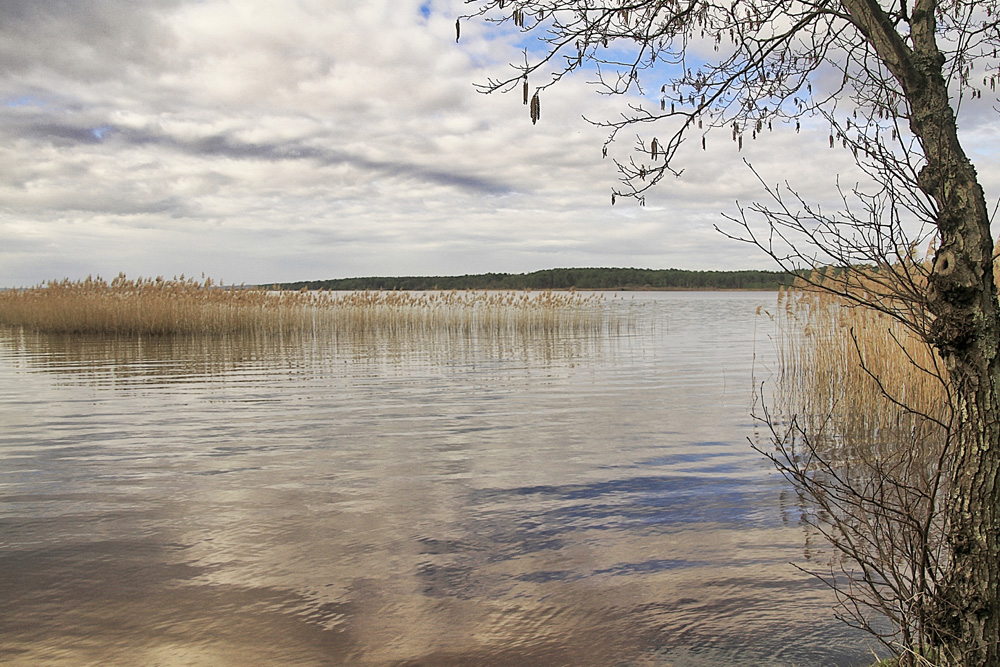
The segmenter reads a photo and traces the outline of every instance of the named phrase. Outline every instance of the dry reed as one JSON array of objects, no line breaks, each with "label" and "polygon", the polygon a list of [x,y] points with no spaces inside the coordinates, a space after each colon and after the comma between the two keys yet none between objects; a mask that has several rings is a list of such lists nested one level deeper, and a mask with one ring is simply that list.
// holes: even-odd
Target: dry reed
[{"label": "dry reed", "polygon": [[442,332],[451,334],[501,332],[551,333],[607,330],[614,320],[598,295],[585,296],[574,292],[485,292],[467,291],[433,292],[367,291],[341,293],[319,292],[278,292],[253,288],[216,286],[211,279],[128,279],[123,273],[109,283],[99,277],[78,281],[54,281],[31,289],[0,291],[0,324],[38,332],[143,336],[177,334],[253,334],[322,331],[358,335],[386,334],[391,335]]},{"label": "dry reed", "polygon": [[776,313],[779,374],[776,404],[780,413],[787,417],[794,415],[815,439],[825,438],[831,444],[854,447],[863,446],[873,453],[887,454],[891,450],[929,442],[940,436],[938,421],[947,421],[947,403],[944,383],[946,372],[934,350],[901,322],[873,309],[852,305],[837,296],[819,290],[799,287],[780,291]]},{"label": "dry reed", "polygon": [[878,309],[851,304],[868,295],[843,290],[849,279],[858,290],[876,282],[860,272],[853,276],[811,276],[811,286],[801,285],[781,293],[776,314],[779,372],[776,392],[768,418],[774,450],[758,447],[796,487],[800,498],[809,500],[802,508],[807,534],[814,529],[836,550],[828,572],[822,575],[838,596],[840,614],[848,623],[870,631],[893,652],[905,656],[923,655],[935,636],[933,615],[939,588],[949,564],[943,508],[948,496],[947,454],[953,428],[946,373],[940,358],[918,333],[925,322],[910,317],[920,303],[890,295],[877,300]]}]

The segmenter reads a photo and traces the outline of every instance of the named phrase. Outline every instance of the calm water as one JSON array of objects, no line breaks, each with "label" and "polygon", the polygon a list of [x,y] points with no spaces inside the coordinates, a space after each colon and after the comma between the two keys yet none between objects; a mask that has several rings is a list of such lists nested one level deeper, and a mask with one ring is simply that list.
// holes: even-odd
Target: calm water
[{"label": "calm water", "polygon": [[233,665],[851,665],[867,663],[866,639],[833,620],[831,594],[791,565],[823,566],[791,492],[746,441],[755,431],[749,412],[754,378],[765,379],[771,351],[765,330],[755,336],[755,308],[775,302],[774,293],[650,293],[618,306],[630,311],[634,326],[616,336],[521,340],[339,341],[331,337],[260,341],[164,340],[125,342],[0,334],[0,661],[6,664]]}]

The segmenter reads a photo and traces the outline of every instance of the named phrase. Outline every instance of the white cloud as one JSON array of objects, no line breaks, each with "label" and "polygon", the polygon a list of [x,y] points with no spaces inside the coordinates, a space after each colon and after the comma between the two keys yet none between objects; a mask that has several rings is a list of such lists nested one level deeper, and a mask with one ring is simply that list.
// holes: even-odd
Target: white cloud
[{"label": "white cloud", "polygon": [[[558,266],[640,266],[658,268],[770,268],[765,257],[711,230],[736,203],[761,198],[759,183],[740,158],[749,159],[770,183],[794,173],[794,183],[807,193],[829,198],[835,172],[852,168],[843,151],[827,149],[825,129],[777,127],[739,152],[724,131],[710,134],[705,152],[693,140],[685,149],[685,175],[662,183],[641,209],[632,201],[609,205],[617,171],[600,153],[605,133],[580,118],[615,118],[626,100],[600,96],[578,76],[542,93],[542,121],[533,126],[518,94],[483,96],[472,85],[503,73],[518,56],[515,34],[465,22],[461,42],[455,44],[454,19],[466,8],[459,0],[351,2],[224,0],[154,2],[14,0],[0,10],[0,285],[33,284],[49,278],[101,275],[208,275],[234,282],[260,282],[365,275],[525,271]],[[970,113],[970,137],[994,137],[996,125]],[[996,189],[993,153],[979,150],[988,189]],[[632,149],[627,136],[612,149],[623,156]]]}]

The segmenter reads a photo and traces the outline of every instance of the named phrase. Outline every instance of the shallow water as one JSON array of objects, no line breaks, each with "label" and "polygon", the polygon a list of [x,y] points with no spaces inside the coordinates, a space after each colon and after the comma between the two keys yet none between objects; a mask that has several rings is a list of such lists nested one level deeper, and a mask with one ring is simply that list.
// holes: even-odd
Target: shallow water
[{"label": "shallow water", "polygon": [[794,494],[747,442],[756,435],[749,412],[755,379],[766,381],[773,351],[754,310],[775,303],[775,293],[644,293],[615,302],[631,324],[613,335],[586,333],[562,338],[353,341],[326,336],[261,340],[171,339],[127,342],[0,333],[0,661],[6,664],[283,665],[864,665],[868,641],[833,619],[831,594],[791,564],[824,569],[816,538],[805,531]]}]

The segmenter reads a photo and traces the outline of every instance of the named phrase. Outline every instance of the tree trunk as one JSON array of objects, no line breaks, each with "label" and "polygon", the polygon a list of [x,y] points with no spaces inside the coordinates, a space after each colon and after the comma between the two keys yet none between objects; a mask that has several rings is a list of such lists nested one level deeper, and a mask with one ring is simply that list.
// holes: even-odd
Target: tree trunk
[{"label": "tree trunk", "polygon": [[934,616],[943,664],[989,667],[1000,666],[1000,396],[997,389],[1000,384],[1000,319],[992,266],[993,245],[985,199],[975,171],[959,143],[956,119],[949,103],[947,85],[940,69],[944,59],[935,47],[933,53],[915,54],[914,61],[921,84],[906,90],[911,109],[911,128],[922,144],[927,162],[919,177],[919,186],[936,201],[940,244],[934,260],[927,293],[927,307],[935,317],[929,337],[945,360],[956,418],[956,436],[949,461],[951,465],[951,488],[947,513],[951,563]]},{"label": "tree trunk", "polygon": [[[926,302],[935,317],[930,338],[946,362],[956,419],[956,436],[951,454],[951,489],[947,511],[951,564],[941,592],[941,604],[935,615],[945,664],[991,667],[1000,666],[1000,397],[997,393],[1000,375],[1000,327],[992,267],[992,246],[984,197],[973,168],[955,142],[956,150],[943,151],[942,160],[928,163],[921,175],[921,186],[939,202],[938,225],[941,243],[935,258]],[[955,123],[950,113],[948,118],[938,118],[939,124]]]},{"label": "tree trunk", "polygon": [[986,351],[980,344],[972,344],[967,352],[946,357],[959,411],[958,436],[952,458],[952,487],[947,510],[949,522],[948,539],[951,550],[951,565],[941,591],[939,608],[933,611],[943,664],[984,667],[1000,666],[1000,575],[1000,524],[998,520],[998,416],[1000,409],[997,398],[995,349]]},{"label": "tree trunk", "polygon": [[919,186],[937,202],[937,223],[940,244],[934,260],[927,295],[927,307],[935,317],[929,336],[945,361],[957,420],[956,436],[951,454],[951,488],[947,513],[951,562],[935,615],[944,664],[989,667],[1000,666],[1000,397],[997,390],[1000,383],[1000,320],[992,263],[993,245],[985,199],[975,171],[958,141],[956,119],[949,103],[947,85],[940,69],[944,59],[935,47],[932,53],[917,54],[913,59],[923,84],[907,91],[911,109],[911,127],[923,146],[927,162],[919,176]]},{"label": "tree trunk", "polygon": [[1000,320],[992,259],[993,245],[984,194],[974,168],[959,143],[956,121],[942,69],[945,59],[936,43],[935,0],[916,0],[911,14],[909,39],[912,48],[901,38],[875,0],[842,0],[844,7],[901,86],[909,108],[910,127],[922,146],[927,163],[919,174],[918,186],[936,202],[939,243],[926,295],[926,307],[935,316],[929,338],[945,361],[956,419],[956,435],[950,457],[951,490],[946,510],[951,561],[936,609],[931,610],[942,664],[975,667],[1000,667],[1000,394]]},{"label": "tree trunk", "polygon": [[937,184],[928,183],[929,191],[939,203],[941,246],[936,255],[928,295],[928,307],[935,316],[931,339],[945,360],[957,418],[956,437],[951,454],[951,490],[947,510],[949,543],[952,561],[941,595],[942,602],[935,615],[946,664],[995,667],[1000,664],[1000,496],[1000,398],[998,394],[998,331],[997,299],[992,274],[992,246],[983,195],[968,159],[953,153],[946,165],[927,165],[925,172],[937,168],[945,175]]}]

